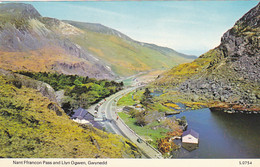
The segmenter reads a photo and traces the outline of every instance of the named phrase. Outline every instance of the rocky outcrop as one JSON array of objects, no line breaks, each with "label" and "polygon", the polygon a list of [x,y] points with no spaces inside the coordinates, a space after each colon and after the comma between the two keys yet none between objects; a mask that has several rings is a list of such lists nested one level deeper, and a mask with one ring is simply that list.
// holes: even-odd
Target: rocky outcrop
[{"label": "rocky outcrop", "polygon": [[23,86],[30,88],[36,89],[38,91],[44,96],[51,100],[52,101],[56,103],[57,102],[55,92],[55,90],[48,84],[40,81],[34,80],[26,76],[10,72],[11,71],[5,71],[7,70],[0,69],[0,75],[2,75],[9,79],[16,87],[20,88]]},{"label": "rocky outcrop", "polygon": [[1,13],[5,13],[6,16],[16,17],[29,18],[34,19],[32,18],[37,18],[41,17],[41,16],[37,10],[31,5],[30,4],[16,3],[6,3],[4,4],[0,4],[0,9]]},{"label": "rocky outcrop", "polygon": [[[189,99],[194,102],[199,101],[205,101],[210,102],[209,106],[215,109],[217,108],[253,111],[260,110],[260,98],[259,100],[260,92],[260,17],[260,3],[252,9],[236,22],[234,26],[223,35],[220,45],[214,49],[204,54],[192,63],[185,65],[181,69],[175,68],[170,72],[168,72],[167,78],[171,75],[176,76],[172,80],[172,85],[175,85],[175,89],[184,94],[187,94]],[[180,74],[180,71],[189,73],[184,75]],[[161,76],[158,80],[165,79],[166,76]]]}]

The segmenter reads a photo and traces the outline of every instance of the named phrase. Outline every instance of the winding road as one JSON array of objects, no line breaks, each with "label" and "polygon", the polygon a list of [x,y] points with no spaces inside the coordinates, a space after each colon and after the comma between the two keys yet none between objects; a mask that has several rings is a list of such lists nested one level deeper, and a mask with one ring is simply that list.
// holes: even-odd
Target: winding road
[{"label": "winding road", "polygon": [[[123,136],[127,138],[137,145],[145,156],[148,158],[162,158],[162,157],[161,153],[149,144],[146,142],[137,134],[125,124],[123,120],[117,117],[116,110],[116,101],[126,94],[142,86],[136,86],[134,87],[130,87],[114,94],[107,98],[102,100],[98,105],[99,105],[98,111],[95,111],[95,106],[96,108],[97,104],[92,106],[88,109],[89,113],[91,113],[95,117],[94,121],[99,121],[103,124],[107,131]],[[142,142],[137,142],[138,138],[142,140]]]}]

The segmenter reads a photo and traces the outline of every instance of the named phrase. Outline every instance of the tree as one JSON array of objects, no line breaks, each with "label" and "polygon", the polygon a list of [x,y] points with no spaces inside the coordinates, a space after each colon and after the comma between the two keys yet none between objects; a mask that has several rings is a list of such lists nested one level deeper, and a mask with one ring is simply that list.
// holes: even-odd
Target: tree
[{"label": "tree", "polygon": [[152,103],[152,96],[150,90],[147,88],[146,88],[144,93],[143,94],[142,98],[141,99],[140,103],[145,106],[146,110],[148,106],[148,105]]},{"label": "tree", "polygon": [[82,83],[78,78],[74,81],[74,84],[78,86],[83,84]]},{"label": "tree", "polygon": [[187,121],[185,116],[183,116],[179,119],[181,119],[180,124],[183,125],[187,124]]},{"label": "tree", "polygon": [[138,112],[138,114],[137,112],[135,116],[136,120],[136,124],[141,126],[145,126],[147,123],[147,121],[145,119],[145,112]]},{"label": "tree", "polygon": [[129,112],[129,113],[131,117],[131,118],[135,118],[136,116],[139,112],[136,110],[131,108]]}]

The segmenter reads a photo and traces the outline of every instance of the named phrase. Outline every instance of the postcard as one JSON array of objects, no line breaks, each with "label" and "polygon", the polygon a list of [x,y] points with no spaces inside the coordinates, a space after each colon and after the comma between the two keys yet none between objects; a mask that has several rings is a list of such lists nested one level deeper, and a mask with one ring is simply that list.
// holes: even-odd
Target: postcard
[{"label": "postcard", "polygon": [[256,1],[1,1],[0,7],[0,165],[21,167],[36,166],[161,166],[171,165],[192,166],[260,166],[260,148],[260,36],[260,3]]}]

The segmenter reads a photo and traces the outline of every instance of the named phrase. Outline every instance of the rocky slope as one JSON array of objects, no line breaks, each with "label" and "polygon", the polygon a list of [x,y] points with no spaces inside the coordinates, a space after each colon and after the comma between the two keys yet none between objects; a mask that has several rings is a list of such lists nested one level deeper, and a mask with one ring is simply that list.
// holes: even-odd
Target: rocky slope
[{"label": "rocky slope", "polygon": [[[143,71],[162,68],[168,68],[179,63],[192,61],[194,57],[186,57],[182,54],[176,53],[170,55],[166,55],[155,50],[150,47],[146,47],[137,42],[135,42],[125,35],[113,29],[97,24],[70,22],[61,21],[54,18],[49,18],[41,16],[37,10],[31,5],[19,3],[4,3],[0,5],[0,68],[14,70],[42,71],[57,72],[67,74],[74,74],[104,79],[114,79],[116,75],[123,76],[131,75]],[[167,57],[167,61],[164,59],[160,60],[160,56]]]},{"label": "rocky slope", "polygon": [[32,5],[15,3],[0,4],[0,58],[1,62],[0,67],[5,69],[18,70],[44,71],[59,72],[67,74],[87,75],[91,77],[100,78],[111,78],[115,75],[105,67],[104,63],[96,61],[89,53],[70,41],[67,37],[72,34],[81,34],[80,30],[68,24],[62,22],[56,19],[46,18],[42,17]]},{"label": "rocky slope", "polygon": [[191,63],[183,64],[174,68],[160,76],[154,84],[157,85],[174,88],[174,90],[180,92],[187,101],[200,102],[205,102],[214,109],[224,108],[228,110],[259,111],[260,109],[260,51],[260,4],[258,4],[235,23],[234,27],[233,27],[225,33],[221,39],[221,44],[217,47],[202,55],[197,59]]}]

